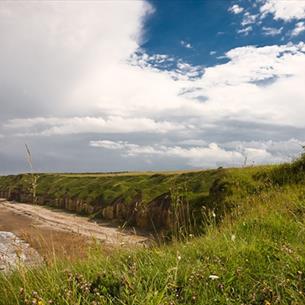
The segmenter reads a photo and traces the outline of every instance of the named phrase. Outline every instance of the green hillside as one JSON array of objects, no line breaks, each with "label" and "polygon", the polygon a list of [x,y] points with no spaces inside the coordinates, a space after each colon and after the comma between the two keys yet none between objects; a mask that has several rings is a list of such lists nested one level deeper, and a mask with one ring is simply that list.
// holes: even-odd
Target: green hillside
[{"label": "green hillside", "polygon": [[174,209],[178,209],[178,213],[184,213],[183,209],[187,207],[189,215],[186,216],[193,222],[201,223],[206,214],[212,212],[220,216],[236,205],[241,197],[265,188],[265,180],[259,177],[260,173],[268,173],[276,167],[252,167],[240,169],[222,169],[188,172],[134,173],[102,174],[35,174],[35,199],[33,196],[32,175],[28,174],[0,177],[0,195],[9,199],[24,202],[33,202],[61,208],[99,218],[103,218],[118,221],[123,224],[150,230],[165,230],[170,231],[173,224],[176,220]]},{"label": "green hillside", "polygon": [[[55,261],[45,266],[31,270],[21,269],[8,276],[0,275],[0,304],[141,304],[168,305],[181,304],[249,304],[253,305],[286,304],[305,304],[305,156],[291,164],[237,169],[222,169],[190,173],[184,173],[108,176],[40,175],[38,181],[37,196],[68,196],[82,198],[89,204],[100,207],[115,204],[118,198],[126,204],[131,204],[138,194],[144,205],[149,205],[164,194],[170,192],[170,207],[176,206],[178,200],[180,205],[189,205],[191,211],[198,212],[204,210],[200,215],[202,228],[200,237],[189,234],[163,245],[158,245],[145,249],[116,250],[107,255],[93,249],[88,258],[79,262]],[[10,188],[10,192],[23,190],[27,184],[27,175],[20,176],[0,177],[0,184],[2,192]]]}]

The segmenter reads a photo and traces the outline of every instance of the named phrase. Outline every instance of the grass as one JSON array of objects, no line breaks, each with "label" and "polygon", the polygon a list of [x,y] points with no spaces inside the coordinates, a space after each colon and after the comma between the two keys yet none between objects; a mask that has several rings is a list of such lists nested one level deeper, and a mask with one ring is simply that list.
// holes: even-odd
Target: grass
[{"label": "grass", "polygon": [[[205,195],[214,179],[214,175],[218,174],[214,171],[197,171],[199,172],[181,173],[160,173],[120,174],[105,175],[101,174],[40,174],[37,183],[37,196],[44,196],[52,199],[61,198],[64,196],[71,198],[79,198],[85,200],[89,204],[96,204],[105,205],[110,204],[118,198],[130,202],[136,193],[140,193],[144,202],[149,202],[168,191],[172,187],[186,183],[192,192],[194,187],[198,189],[193,192],[199,195]],[[25,192],[29,192],[29,175],[25,174],[21,175],[0,177],[0,188],[5,189],[11,186],[11,190],[17,190]]]},{"label": "grass", "polygon": [[[218,201],[215,205],[226,206],[224,216],[219,218],[217,214],[208,219],[205,229],[205,234],[195,237],[190,235],[182,242],[174,242],[145,249],[135,249],[115,250],[110,254],[106,255],[98,251],[98,247],[92,249],[85,260],[74,262],[55,259],[46,266],[29,270],[21,267],[10,275],[0,275],[0,304],[6,305],[15,304],[135,304],[169,305],[188,304],[223,304],[266,305],[273,304],[290,305],[305,304],[305,173],[303,167],[305,161],[304,157],[292,164],[277,166],[225,170],[221,174],[217,170],[208,174],[214,178],[208,191],[209,198]],[[188,173],[191,185],[198,182],[195,174]],[[184,180],[183,176],[177,176],[175,181]]]}]

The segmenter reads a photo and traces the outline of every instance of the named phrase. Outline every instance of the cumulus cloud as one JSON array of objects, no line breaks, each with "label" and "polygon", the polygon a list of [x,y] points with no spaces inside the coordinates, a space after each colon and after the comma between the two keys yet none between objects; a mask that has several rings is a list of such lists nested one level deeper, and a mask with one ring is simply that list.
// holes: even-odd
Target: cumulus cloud
[{"label": "cumulus cloud", "polygon": [[276,141],[272,140],[264,141],[247,141],[249,142],[241,141],[235,141],[223,144],[228,149],[236,149],[239,151],[243,152],[244,155],[247,156],[249,162],[259,163],[280,162],[285,162],[290,161],[295,158],[299,156],[303,149],[302,148],[305,142],[294,138],[283,141]]},{"label": "cumulus cloud", "polygon": [[188,165],[195,167],[212,167],[218,164],[239,164],[243,158],[241,153],[234,151],[228,151],[221,148],[215,143],[211,143],[206,147],[187,147],[175,146],[171,147],[162,145],[156,145],[152,146],[150,145],[142,146],[125,142],[112,142],[100,140],[98,141],[91,141],[89,146],[95,147],[118,150],[116,149],[122,150],[122,154],[126,156],[133,157],[144,156],[151,157],[155,156],[168,157],[181,158],[186,160]]},{"label": "cumulus cloud", "polygon": [[252,31],[253,31],[253,30],[252,26],[248,26],[248,27],[238,30],[237,33],[242,34],[246,36]]},{"label": "cumulus cloud", "polygon": [[241,23],[242,26],[246,26],[252,24],[256,22],[258,15],[253,15],[248,12],[247,12],[243,15],[243,19]]},{"label": "cumulus cloud", "polygon": [[301,33],[305,31],[305,22],[298,22],[296,25],[296,26],[293,31],[292,30],[291,36],[297,36]]},{"label": "cumulus cloud", "polygon": [[247,165],[252,164],[275,163],[288,161],[299,154],[301,150],[301,146],[304,142],[294,139],[276,142],[272,141],[261,142],[257,141],[247,142],[238,142],[224,143],[220,146],[214,142],[207,145],[203,143],[199,146],[167,146],[158,144],[154,145],[143,145],[131,144],[127,142],[121,141],[116,142],[107,140],[102,140],[90,141],[89,145],[92,147],[114,150],[119,150],[124,157],[137,157],[141,156],[153,158],[161,157],[164,158],[178,158],[185,159],[188,165],[195,167],[236,166],[244,165],[245,160],[247,160]]},{"label": "cumulus cloud", "polygon": [[182,46],[188,49],[191,49],[192,47],[192,45],[190,43],[183,40],[181,40],[180,43]]},{"label": "cumulus cloud", "polygon": [[303,67],[305,63],[305,49],[304,42],[296,45],[291,44],[279,46],[268,46],[259,48],[252,46],[237,48],[225,53],[230,62],[212,67],[206,68],[204,76],[200,79],[194,82],[194,87],[201,88],[188,95],[203,94],[209,99],[202,105],[202,115],[211,119],[222,119],[233,118],[239,120],[246,121],[267,122],[275,124],[285,124],[295,126],[304,126],[303,114],[302,114],[304,95],[301,84],[305,81],[305,76]]},{"label": "cumulus cloud", "polygon": [[[273,135],[282,126],[292,126],[296,128],[305,128],[304,119],[304,92],[302,85],[305,80],[305,73],[303,67],[305,63],[305,43],[294,44],[280,45],[261,47],[250,46],[233,49],[226,53],[227,63],[205,68],[204,74],[200,76],[196,75],[193,79],[189,77],[173,79],[170,71],[158,71],[154,68],[140,68],[149,82],[151,74],[155,77],[154,81],[161,84],[160,90],[166,84],[167,91],[172,91],[172,99],[168,101],[163,99],[163,92],[156,89],[154,103],[147,105],[132,99],[126,100],[124,104],[114,105],[106,104],[111,115],[97,116],[51,117],[37,117],[21,119],[11,119],[2,125],[7,134],[44,136],[76,134],[119,134],[142,133],[144,139],[148,133],[157,134],[167,134],[168,139],[191,138],[195,139],[196,135],[208,134],[225,125],[217,146],[223,148],[222,143],[227,142],[226,138],[229,134],[229,127],[232,121],[239,122],[245,126],[251,124],[268,124],[274,128]],[[194,68],[186,64],[177,62],[181,73],[189,74]],[[172,150],[168,144],[164,150],[185,152],[185,155],[190,152],[198,151],[197,146],[192,150],[183,148]],[[250,127],[243,132],[239,131],[241,137],[249,137],[257,127]],[[125,146],[130,150],[129,156],[136,153],[142,151],[143,147]],[[149,144],[144,146],[146,151],[160,155],[159,150]],[[193,164],[199,159],[194,158],[186,164]],[[249,153],[253,154],[257,148],[253,147]],[[125,115],[115,115],[116,111]],[[204,162],[210,164],[207,157]],[[205,149],[205,156],[212,156],[207,154]],[[171,155],[178,158],[178,154]]]},{"label": "cumulus cloud", "polygon": [[[99,116],[88,118],[75,117],[62,119],[60,123],[49,118],[45,118],[46,125],[54,125],[56,133],[60,124],[59,130],[85,130],[84,125],[88,124],[88,130],[102,132],[100,126],[109,133],[108,126],[113,126],[111,122],[116,121],[120,127],[112,128],[116,130],[124,129],[134,132],[137,125],[139,131],[152,129],[133,123],[146,119],[147,125],[164,131],[164,121],[168,130],[177,130],[177,117],[185,117],[184,123],[200,127],[201,121],[209,123],[227,118],[245,121],[267,122],[278,125],[283,124],[304,127],[303,108],[304,92],[301,85],[305,78],[303,68],[305,61],[305,47],[303,43],[278,46],[270,46],[258,48],[253,46],[237,48],[225,53],[228,59],[227,63],[206,68],[201,76],[202,70],[184,63],[177,63],[177,69],[181,75],[185,74],[189,77],[172,79],[172,72],[151,70],[150,68],[142,69],[142,76],[148,76],[141,82],[145,89],[149,86],[153,87],[154,91],[150,90],[143,92],[143,88],[139,88],[139,92],[135,91],[132,99],[124,99],[124,92],[113,92],[112,98],[117,97],[112,103],[104,103],[99,105],[103,112],[110,114],[101,118],[111,117],[110,121],[105,123]],[[27,127],[28,122],[37,122],[37,118],[7,122],[6,127],[11,127],[18,122],[20,128]],[[135,85],[131,85],[127,90],[132,90]],[[47,133],[55,131],[51,128]],[[120,116],[126,119],[119,120]]]},{"label": "cumulus cloud", "polygon": [[1,43],[0,56],[1,70],[0,74],[1,90],[1,102],[7,111],[1,112],[0,117],[7,116],[29,116],[34,113],[47,114],[59,112],[71,114],[71,109],[76,113],[97,109],[101,96],[94,91],[93,96],[83,95],[76,99],[75,94],[79,94],[83,86],[88,86],[88,81],[101,84],[104,78],[109,78],[113,88],[117,83],[115,79],[116,73],[128,68],[122,61],[138,48],[143,35],[142,28],[142,21],[145,16],[154,12],[147,2],[137,1],[133,3],[87,2],[33,2],[29,3],[17,2],[0,2],[0,39]]},{"label": "cumulus cloud", "polygon": [[[0,116],[1,160],[11,160],[12,164],[20,164],[10,156],[22,146],[24,139],[33,143],[46,159],[62,165],[73,161],[69,168],[77,166],[79,159],[73,154],[80,149],[85,156],[88,141],[98,134],[109,143],[91,142],[92,146],[108,145],[112,153],[126,149],[126,156],[139,155],[168,156],[180,163],[195,166],[211,166],[217,164],[217,158],[224,164],[240,163],[240,159],[244,158],[245,151],[229,146],[228,138],[238,137],[238,141],[247,140],[248,153],[261,160],[283,160],[283,156],[274,159],[275,153],[260,146],[256,147],[249,146],[249,140],[259,140],[265,133],[267,125],[270,138],[281,138],[284,142],[293,137],[293,132],[298,132],[301,140],[305,122],[304,118],[305,48],[304,43],[267,46],[262,47],[246,46],[232,49],[225,53],[226,62],[210,67],[195,66],[166,54],[149,54],[140,47],[146,33],[143,28],[146,16],[153,13],[153,8],[145,2],[133,1],[125,4],[114,2],[54,2],[31,2],[26,4],[19,2],[0,2],[0,80],[1,88],[0,92],[1,108]],[[53,144],[71,158],[60,164],[62,157],[54,151]],[[245,14],[244,21],[249,27],[258,18],[254,15]],[[92,169],[99,161],[98,152],[90,157]],[[111,164],[115,167],[117,163],[110,163],[111,153],[105,165]],[[73,148],[67,153],[67,141]],[[156,146],[150,143],[163,143]],[[202,136],[205,144],[201,146]],[[191,146],[186,141],[193,141]]]},{"label": "cumulus cloud", "polygon": [[266,0],[262,6],[260,7],[260,11],[262,15],[262,19],[263,18],[268,14],[272,14],[273,15],[275,20],[279,20],[280,19],[286,22],[296,19],[296,20],[305,18],[305,1],[301,0],[289,0],[285,1],[273,0]]},{"label": "cumulus cloud", "polygon": [[[140,50],[131,55],[127,62],[136,68],[140,68],[144,69],[150,74],[154,73],[160,77],[162,77],[160,73],[162,72],[162,75],[175,80],[192,80],[198,78],[202,76],[204,72],[204,68],[201,66],[194,66],[179,59],[163,54],[148,55],[148,54]],[[177,84],[177,90],[179,87],[179,83],[175,83]]]},{"label": "cumulus cloud", "polygon": [[115,116],[109,116],[108,118],[96,117],[84,117],[62,118],[55,117],[49,118],[40,117],[27,119],[13,119],[4,124],[4,128],[9,131],[15,131],[15,134],[24,136],[25,135],[43,135],[41,136],[62,135],[88,133],[129,133],[141,131],[141,132],[164,133],[176,130],[183,130],[186,126],[177,123],[164,121],[157,121],[147,118],[127,118]]},{"label": "cumulus cloud", "polygon": [[243,12],[245,10],[237,4],[235,4],[228,9],[229,11],[230,12],[234,14],[239,14]]},{"label": "cumulus cloud", "polygon": [[138,49],[138,50],[130,55],[127,62],[131,65],[136,66],[134,67],[148,68],[153,69],[154,67],[156,72],[157,70],[161,68],[166,69],[168,66],[168,68],[172,68],[176,61],[176,59],[175,58],[165,54],[158,54],[148,55],[144,50],[140,49]]},{"label": "cumulus cloud", "polygon": [[[1,111],[0,117],[3,121],[20,117],[24,118],[69,116],[80,118],[74,124],[82,124],[81,117],[120,116],[142,117],[161,110],[176,108],[180,104],[186,104],[185,100],[177,95],[183,85],[172,81],[174,77],[187,79],[194,76],[198,67],[193,68],[189,65],[180,62],[176,72],[162,73],[152,65],[132,65],[129,58],[139,50],[143,33],[142,29],[144,17],[154,11],[144,0],[126,4],[105,2],[81,2],[77,3],[67,2],[54,3],[50,2],[36,3],[9,2],[0,4],[1,19],[0,34],[1,47],[0,56],[1,107],[6,111]],[[153,62],[159,64],[172,61],[167,55],[159,54],[150,56],[143,54],[143,63]]]},{"label": "cumulus cloud", "polygon": [[278,28],[268,27],[264,27],[262,28],[264,35],[269,36],[274,36],[278,35],[282,33],[283,27]]}]

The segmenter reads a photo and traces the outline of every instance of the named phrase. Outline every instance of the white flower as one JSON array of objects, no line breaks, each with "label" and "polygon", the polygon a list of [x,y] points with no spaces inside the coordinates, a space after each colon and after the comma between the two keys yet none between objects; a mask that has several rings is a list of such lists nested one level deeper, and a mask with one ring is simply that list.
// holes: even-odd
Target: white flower
[{"label": "white flower", "polygon": [[236,239],[236,235],[234,234],[231,235],[231,239],[234,243]]},{"label": "white flower", "polygon": [[214,280],[219,279],[219,276],[215,275],[211,275],[210,274],[209,279]]}]

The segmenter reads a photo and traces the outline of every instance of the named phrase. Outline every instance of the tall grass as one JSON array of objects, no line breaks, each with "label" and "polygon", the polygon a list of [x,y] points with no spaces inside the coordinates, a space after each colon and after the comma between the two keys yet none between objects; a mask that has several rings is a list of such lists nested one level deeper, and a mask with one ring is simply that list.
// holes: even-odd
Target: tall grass
[{"label": "tall grass", "polygon": [[187,239],[190,235],[194,234],[195,229],[193,216],[191,213],[190,204],[186,195],[187,190],[185,185],[180,187],[178,186],[170,188],[171,200],[170,214],[171,222],[171,236],[173,240],[179,241]]},{"label": "tall grass", "polygon": [[29,183],[30,185],[29,190],[32,196],[32,203],[36,204],[37,202],[37,188],[38,184],[37,181],[39,177],[38,175],[34,173],[33,163],[32,156],[29,146],[26,144],[25,143],[26,153],[26,158],[30,168],[30,179]]},{"label": "tall grass", "polygon": [[[171,244],[151,247],[147,249],[119,249],[105,255],[96,247],[90,250],[86,259],[72,262],[67,260],[57,259],[40,268],[28,269],[21,267],[10,275],[0,275],[0,305],[50,304],[63,305],[124,304],[141,305],[145,304],[160,305],[196,304],[201,305],[242,305],[301,305],[305,303],[305,200],[303,162],[281,167],[232,169],[226,171],[226,175],[215,176],[221,180],[214,181],[210,195],[202,198],[206,200],[202,206],[207,206],[204,235],[196,237],[192,230],[197,230],[195,218],[191,211],[196,211],[196,199],[191,202],[192,206],[187,207],[189,195],[187,187],[171,189],[174,239]],[[285,174],[285,183],[278,183],[281,173]],[[215,200],[215,210],[207,208]]]},{"label": "tall grass", "polygon": [[188,190],[186,185],[184,185],[171,187],[170,192],[171,196],[170,217],[170,223],[171,225],[169,233],[170,233],[170,240],[176,242],[178,241],[183,242],[193,238],[193,237],[198,236],[204,233],[207,228],[211,225],[216,225],[217,221],[216,213],[214,209],[210,207],[208,208],[204,205],[199,208],[191,205],[188,196]]},{"label": "tall grass", "polygon": [[87,259],[79,262],[55,261],[47,266],[29,270],[21,268],[9,276],[2,275],[0,279],[0,304],[74,304],[168,304],[250,304],[254,305],[269,304],[305,304],[305,298],[305,233],[305,199],[303,187],[290,186],[281,189],[277,188],[252,195],[245,199],[238,219],[226,216],[219,225],[210,223],[204,236],[190,239],[182,243],[178,242],[165,246],[134,250],[116,250],[109,256],[102,254],[96,248],[91,250]]}]

